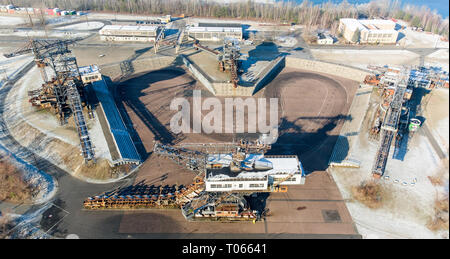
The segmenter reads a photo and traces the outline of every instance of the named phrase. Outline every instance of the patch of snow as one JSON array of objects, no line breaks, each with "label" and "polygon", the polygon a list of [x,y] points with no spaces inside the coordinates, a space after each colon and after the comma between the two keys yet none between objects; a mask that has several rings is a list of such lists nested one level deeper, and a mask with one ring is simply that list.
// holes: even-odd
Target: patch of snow
[{"label": "patch of snow", "polygon": [[28,20],[24,17],[6,16],[0,15],[0,26],[5,26],[9,25],[12,26],[17,25],[24,24],[28,23]]},{"label": "patch of snow", "polygon": [[11,152],[0,144],[0,153],[3,156],[9,157],[11,162],[19,169],[23,176],[24,181],[28,183],[39,191],[33,196],[32,201],[35,204],[41,204],[49,201],[56,194],[57,190],[57,181],[51,176],[33,166]]},{"label": "patch of snow", "polygon": [[56,29],[61,30],[89,30],[100,29],[105,25],[101,22],[82,22],[84,23],[79,23],[65,26],[61,27],[57,27]]},{"label": "patch of snow", "polygon": [[16,31],[2,31],[1,34],[3,35],[7,35],[23,37],[44,37],[49,36],[47,37],[65,38],[86,37],[90,35],[91,33],[86,32],[82,32],[60,31],[52,31],[50,30],[46,32],[45,30],[20,30]]},{"label": "patch of snow", "polygon": [[276,38],[277,44],[283,47],[293,47],[299,42],[294,37],[286,36],[281,36]]}]

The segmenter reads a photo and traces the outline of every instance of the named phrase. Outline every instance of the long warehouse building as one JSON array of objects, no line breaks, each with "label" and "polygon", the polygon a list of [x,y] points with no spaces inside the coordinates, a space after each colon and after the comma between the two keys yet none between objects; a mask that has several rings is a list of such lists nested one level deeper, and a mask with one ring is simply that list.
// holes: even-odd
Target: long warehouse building
[{"label": "long warehouse building", "polygon": [[233,23],[199,23],[195,26],[188,27],[187,31],[189,36],[193,37],[198,40],[203,41],[221,41],[225,38],[234,38],[239,40],[243,40],[243,30],[241,24]]},{"label": "long warehouse building", "polygon": [[121,25],[106,25],[99,31],[100,39],[104,41],[125,41],[148,42],[154,42],[161,31],[162,30],[161,26],[151,26]]}]

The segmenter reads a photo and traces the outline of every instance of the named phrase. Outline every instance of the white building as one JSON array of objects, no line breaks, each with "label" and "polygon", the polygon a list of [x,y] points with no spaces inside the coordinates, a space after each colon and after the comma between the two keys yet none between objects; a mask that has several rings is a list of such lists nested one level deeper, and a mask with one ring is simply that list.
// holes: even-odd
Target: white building
[{"label": "white building", "polygon": [[392,44],[396,43],[398,36],[398,32],[399,31],[395,30],[396,24],[393,20],[383,20],[379,19],[369,20],[360,20],[349,18],[344,18],[340,20],[339,30],[347,41],[354,43],[358,42],[363,43],[379,43]]},{"label": "white building", "polygon": [[196,26],[192,26],[187,28],[187,32],[189,36],[193,37],[198,40],[203,41],[221,41],[226,38],[234,38],[239,40],[243,40],[243,33],[242,24],[213,23],[200,23]]},{"label": "white building", "polygon": [[93,64],[93,65],[79,67],[79,72],[83,83],[89,83],[97,81],[102,80],[102,76],[97,65]]},{"label": "white building", "polygon": [[334,39],[329,35],[328,34],[318,33],[317,43],[323,45],[330,45],[334,43]]},{"label": "white building", "polygon": [[148,42],[154,42],[156,38],[161,31],[161,26],[147,26],[125,25],[106,25],[99,31],[100,39],[104,41],[125,41]]},{"label": "white building", "polygon": [[207,171],[205,181],[206,191],[214,192],[237,191],[268,191],[276,185],[298,185],[304,183],[304,171],[301,164],[296,156],[268,156],[251,154],[247,154],[245,158],[241,163],[239,172],[234,171],[232,163],[232,154],[216,154],[208,156],[208,163],[211,167]]}]

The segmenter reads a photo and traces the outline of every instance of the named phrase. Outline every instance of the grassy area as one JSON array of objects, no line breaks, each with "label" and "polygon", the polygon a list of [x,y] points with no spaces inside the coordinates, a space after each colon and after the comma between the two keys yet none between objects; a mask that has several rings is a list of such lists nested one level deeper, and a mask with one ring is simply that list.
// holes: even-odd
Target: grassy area
[{"label": "grassy area", "polygon": [[23,180],[21,174],[16,167],[4,159],[5,158],[0,157],[0,201],[6,201],[11,202],[18,203],[30,200],[32,195],[33,189],[30,185]]}]

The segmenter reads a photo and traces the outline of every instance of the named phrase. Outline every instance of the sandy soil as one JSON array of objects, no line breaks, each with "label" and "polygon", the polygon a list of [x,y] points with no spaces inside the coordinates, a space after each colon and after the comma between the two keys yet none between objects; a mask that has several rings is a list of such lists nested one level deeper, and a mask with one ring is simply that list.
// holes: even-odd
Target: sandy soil
[{"label": "sandy soil", "polygon": [[[156,235],[161,234],[173,233],[200,234],[204,233],[211,234],[265,234],[269,235],[288,234],[311,234],[331,234],[348,235],[353,238],[358,236],[351,218],[333,180],[323,171],[308,177],[305,186],[290,186],[288,193],[271,194],[266,201],[270,214],[265,221],[259,221],[254,224],[247,222],[224,223],[208,222],[190,222],[186,221],[179,210],[160,210],[125,212],[119,228],[119,233],[151,233]],[[338,217],[331,219],[326,217],[324,213],[332,211]]]},{"label": "sandy soil", "polygon": [[297,154],[307,170],[311,172],[325,170],[327,167],[328,160],[335,141],[345,119],[358,84],[357,82],[346,79],[323,74],[312,73],[307,71],[285,68],[270,84],[265,87],[263,95],[267,98],[270,97],[276,97],[280,98],[281,113],[280,118],[280,135],[276,145],[275,144],[270,152],[286,154]]}]

